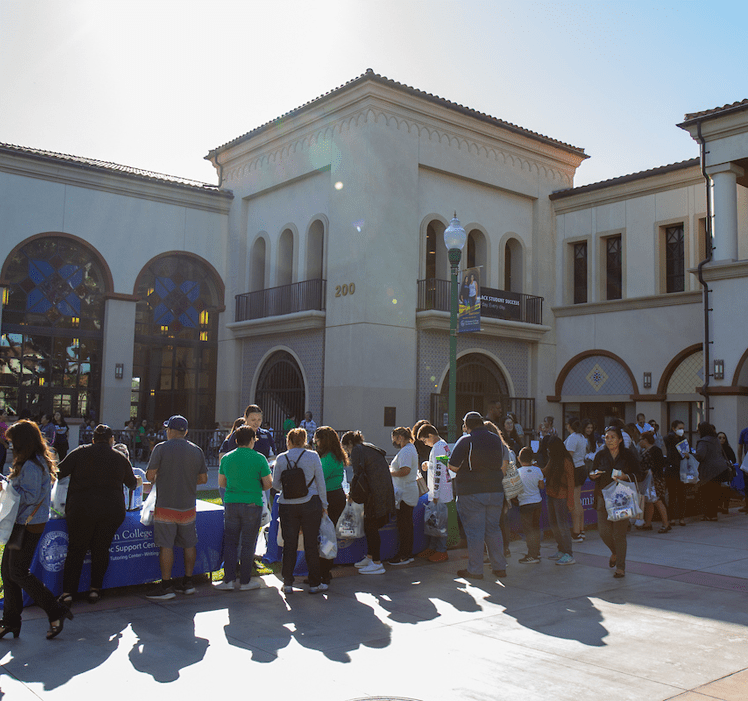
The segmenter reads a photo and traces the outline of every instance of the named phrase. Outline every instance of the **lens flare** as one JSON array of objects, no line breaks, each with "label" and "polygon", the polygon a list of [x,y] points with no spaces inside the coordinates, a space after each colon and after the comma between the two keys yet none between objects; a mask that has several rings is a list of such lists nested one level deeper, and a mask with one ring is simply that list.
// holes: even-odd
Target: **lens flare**
[{"label": "lens flare", "polygon": [[342,182],[341,181],[337,181],[334,186],[336,190],[340,190],[343,189],[344,186]]}]

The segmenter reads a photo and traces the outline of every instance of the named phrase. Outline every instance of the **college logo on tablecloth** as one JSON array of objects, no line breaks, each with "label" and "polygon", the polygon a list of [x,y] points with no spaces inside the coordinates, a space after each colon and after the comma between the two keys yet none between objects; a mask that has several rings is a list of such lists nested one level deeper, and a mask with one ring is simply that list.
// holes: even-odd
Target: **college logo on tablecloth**
[{"label": "college logo on tablecloth", "polygon": [[40,542],[38,559],[44,569],[50,572],[58,572],[63,569],[68,548],[68,533],[61,531],[55,531],[44,534]]}]

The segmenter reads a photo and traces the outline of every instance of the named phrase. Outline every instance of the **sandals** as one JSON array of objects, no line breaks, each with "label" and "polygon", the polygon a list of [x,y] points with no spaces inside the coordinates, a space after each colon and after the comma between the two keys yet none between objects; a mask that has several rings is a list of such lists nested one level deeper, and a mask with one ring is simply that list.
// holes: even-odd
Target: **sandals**
[{"label": "sandals", "polygon": [[64,592],[57,597],[57,601],[68,607],[72,604],[73,598],[71,594]]},{"label": "sandals", "polygon": [[616,564],[617,560],[616,556],[611,556],[609,560],[609,567],[612,568],[616,567]]},{"label": "sandals", "polygon": [[614,574],[614,578],[624,578],[625,576],[625,571],[616,571]]},{"label": "sandals", "polygon": [[97,604],[100,599],[100,590],[92,588],[89,592],[87,596],[87,600],[89,604]]},{"label": "sandals", "polygon": [[46,639],[50,640],[58,636],[63,630],[64,624],[64,620],[67,619],[71,620],[75,617],[67,607],[58,620],[57,626],[50,621],[50,627],[46,635]]},{"label": "sandals", "polygon": [[672,526],[670,525],[669,525],[666,527],[664,526],[659,529],[658,532],[659,533],[661,534],[670,532],[672,530]]}]

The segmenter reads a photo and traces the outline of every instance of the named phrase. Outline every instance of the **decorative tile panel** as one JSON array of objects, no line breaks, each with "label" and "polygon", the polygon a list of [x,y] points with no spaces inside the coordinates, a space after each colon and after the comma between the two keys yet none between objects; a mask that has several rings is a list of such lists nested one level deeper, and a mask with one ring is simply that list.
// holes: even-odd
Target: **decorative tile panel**
[{"label": "decorative tile panel", "polygon": [[701,387],[704,383],[703,352],[700,350],[683,359],[673,372],[668,382],[666,394],[691,394],[695,393],[697,387]]},{"label": "decorative tile panel", "polygon": [[633,383],[625,367],[612,358],[600,355],[593,355],[580,360],[569,372],[563,384],[562,395],[571,396],[629,395],[634,393]]}]

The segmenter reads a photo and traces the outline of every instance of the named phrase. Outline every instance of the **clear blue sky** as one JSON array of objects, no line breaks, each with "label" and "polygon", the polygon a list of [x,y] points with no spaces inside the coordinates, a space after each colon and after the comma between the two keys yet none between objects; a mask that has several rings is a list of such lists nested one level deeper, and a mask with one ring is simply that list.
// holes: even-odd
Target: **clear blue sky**
[{"label": "clear blue sky", "polygon": [[545,2],[490,0],[276,0],[2,0],[0,7],[0,141],[105,160],[215,183],[215,170],[202,158],[209,150],[336,87],[371,68],[377,73],[582,148],[592,157],[578,169],[577,186],[697,156],[697,144],[675,125],[688,113],[748,98],[748,80],[742,50],[748,25],[748,2],[661,2]]}]

